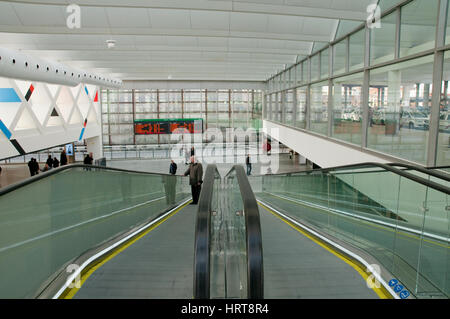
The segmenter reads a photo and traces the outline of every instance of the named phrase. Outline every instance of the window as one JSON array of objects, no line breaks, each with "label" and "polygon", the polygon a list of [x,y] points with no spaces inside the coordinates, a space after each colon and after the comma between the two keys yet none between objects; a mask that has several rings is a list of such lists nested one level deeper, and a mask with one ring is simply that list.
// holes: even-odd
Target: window
[{"label": "window", "polygon": [[409,3],[401,8],[401,25],[400,48],[400,57],[411,55],[423,51],[434,48],[435,44],[435,39],[437,18],[439,2],[438,0],[416,0]]},{"label": "window", "polygon": [[365,67],[364,66],[365,44],[365,28],[353,34],[349,38],[349,70],[351,71]]},{"label": "window", "polygon": [[370,64],[374,65],[388,61],[393,60],[395,55],[395,45],[396,23],[396,12],[394,12],[382,18],[380,22],[382,27],[378,28],[371,28],[371,41]]},{"label": "window", "polygon": [[356,144],[361,146],[362,118],[362,95],[363,73],[358,73],[346,77],[338,78],[333,80],[333,129],[332,136],[341,140]]},{"label": "window", "polygon": [[372,70],[370,74],[369,108],[369,117],[370,123],[368,141],[368,147],[395,156],[423,164],[427,162],[428,137],[431,96],[431,83],[433,75],[433,55]]},{"label": "window", "polygon": [[325,135],[328,135],[328,83],[329,82],[325,81],[312,85],[310,90],[311,104],[311,110],[310,127],[311,131]]},{"label": "window", "polygon": [[333,75],[341,74],[346,72],[347,47],[347,40],[345,39],[338,43],[333,46]]}]

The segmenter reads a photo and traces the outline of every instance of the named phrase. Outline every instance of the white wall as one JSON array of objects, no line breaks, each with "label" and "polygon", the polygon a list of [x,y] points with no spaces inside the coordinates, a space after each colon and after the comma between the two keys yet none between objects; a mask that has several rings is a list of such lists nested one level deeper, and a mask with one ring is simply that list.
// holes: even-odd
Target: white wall
[{"label": "white wall", "polygon": [[367,162],[389,163],[387,159],[369,154],[344,145],[305,133],[269,121],[263,120],[263,130],[265,134],[272,137],[297,152],[311,161],[324,168],[355,164]]},{"label": "white wall", "polygon": [[[101,117],[100,88],[96,86],[81,84],[75,87],[70,87],[30,81],[24,81],[6,78],[0,78],[0,87],[14,90],[21,101],[20,103],[0,102],[0,119],[12,134],[10,140],[0,130],[0,159],[21,155],[12,144],[11,140],[15,139],[27,154],[28,153],[56,146],[78,141],[86,118],[89,119],[82,139],[88,139],[101,136]],[[25,97],[31,85],[35,88],[28,102]],[[59,116],[52,116],[52,111],[55,109]],[[94,102],[95,96],[98,91],[98,102]],[[86,87],[89,94],[86,93]]]}]

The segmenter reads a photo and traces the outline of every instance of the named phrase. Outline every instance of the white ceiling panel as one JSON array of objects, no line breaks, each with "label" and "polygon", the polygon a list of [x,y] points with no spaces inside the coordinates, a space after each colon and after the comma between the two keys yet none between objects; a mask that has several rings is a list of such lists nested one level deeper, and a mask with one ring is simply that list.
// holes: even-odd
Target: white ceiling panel
[{"label": "white ceiling panel", "polygon": [[[263,81],[286,66],[295,62],[298,57],[307,55],[314,43],[325,43],[331,38],[340,15],[346,16],[343,25],[348,21],[357,24],[365,20],[366,6],[374,0],[134,0],[73,0],[22,0],[18,1],[6,0],[0,2],[0,47],[12,48],[29,52],[42,58],[65,62],[70,65],[98,72],[103,71],[125,79],[167,79],[169,74],[175,79],[231,79],[235,80],[250,79]],[[73,2],[81,5],[81,29],[69,29],[66,24],[68,4]],[[116,47],[108,50],[105,40],[116,40]]]},{"label": "white ceiling panel", "polygon": [[197,11],[191,11],[191,23],[193,29],[220,30],[224,30],[229,31],[230,21],[230,13],[226,12]]},{"label": "white ceiling panel", "polygon": [[137,27],[146,28],[150,27],[150,23],[148,14],[147,10],[138,8],[116,8],[111,7],[106,9],[107,17],[111,28],[130,27]]},{"label": "white ceiling panel", "polygon": [[3,25],[12,25],[12,26],[16,25],[20,25],[21,23],[14,10],[13,9],[12,5],[9,3],[4,2],[0,2],[0,24]]},{"label": "white ceiling panel", "polygon": [[148,13],[150,17],[151,27],[157,29],[190,29],[191,25],[190,10],[175,10],[153,9],[148,9]]}]

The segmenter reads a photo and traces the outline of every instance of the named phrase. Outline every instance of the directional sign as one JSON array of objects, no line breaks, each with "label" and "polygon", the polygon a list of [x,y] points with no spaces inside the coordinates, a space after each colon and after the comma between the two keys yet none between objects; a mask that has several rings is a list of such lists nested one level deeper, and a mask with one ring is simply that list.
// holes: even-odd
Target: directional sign
[{"label": "directional sign", "polygon": [[389,282],[389,286],[392,287],[396,286],[398,284],[398,280],[396,279],[391,279]]},{"label": "directional sign", "polygon": [[408,291],[404,290],[400,293],[400,298],[403,299],[407,299],[410,295],[410,293]]},{"label": "directional sign", "polygon": [[394,289],[395,292],[398,293],[402,291],[404,287],[403,286],[398,284],[398,285],[395,286]]}]

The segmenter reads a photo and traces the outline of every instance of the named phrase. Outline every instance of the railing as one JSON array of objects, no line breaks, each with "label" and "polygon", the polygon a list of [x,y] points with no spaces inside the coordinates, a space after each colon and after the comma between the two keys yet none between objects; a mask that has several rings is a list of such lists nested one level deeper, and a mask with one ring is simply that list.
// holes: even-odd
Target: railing
[{"label": "railing", "polygon": [[16,184],[0,189],[0,288],[0,298],[30,298],[39,296],[60,274],[69,271],[67,267],[88,251],[100,246],[140,225],[148,223],[173,208],[189,199],[189,188],[187,178],[162,174],[156,174],[85,165],[68,165],[38,175]]},{"label": "railing", "polygon": [[263,275],[261,230],[257,203],[246,177],[244,170],[241,166],[235,166],[221,184],[219,175],[215,165],[208,165],[199,204],[197,219],[196,230],[194,288],[194,297],[198,299],[219,298],[242,299],[258,299],[263,298]]},{"label": "railing", "polygon": [[256,193],[258,200],[299,221],[307,223],[320,232],[333,237],[374,257],[391,275],[397,279],[416,297],[450,297],[448,260],[450,211],[450,196],[449,178],[446,174],[433,170],[398,164],[387,165],[376,163],[363,164],[323,169],[297,173],[248,177]]}]

